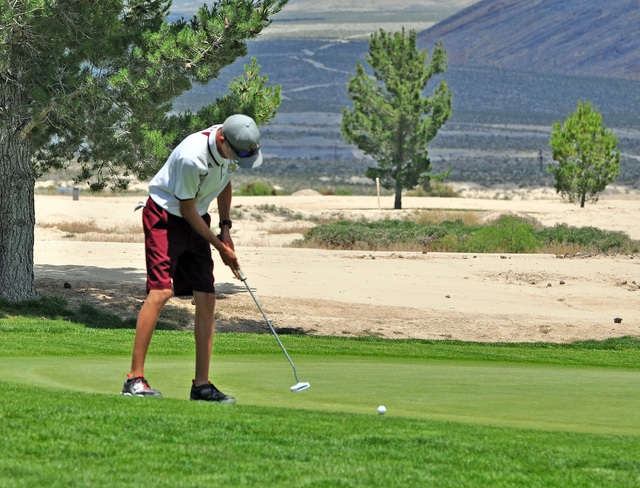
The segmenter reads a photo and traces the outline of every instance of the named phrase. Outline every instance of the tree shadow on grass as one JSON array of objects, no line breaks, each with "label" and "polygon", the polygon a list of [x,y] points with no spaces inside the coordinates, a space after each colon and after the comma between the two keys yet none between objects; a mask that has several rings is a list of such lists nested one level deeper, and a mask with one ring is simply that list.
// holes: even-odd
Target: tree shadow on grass
[{"label": "tree shadow on grass", "polygon": [[135,328],[136,324],[135,318],[124,319],[114,314],[90,305],[83,304],[76,310],[72,309],[66,299],[61,296],[43,296],[34,299],[17,302],[9,302],[0,298],[0,318],[5,318],[9,316],[42,317],[49,319],[62,320],[78,323],[91,328],[114,329],[126,329]]},{"label": "tree shadow on grass", "polygon": [[[134,284],[123,283],[74,281],[73,284],[54,279],[38,279],[35,284],[40,297],[19,302],[10,302],[0,298],[0,319],[8,316],[43,317],[50,319],[66,320],[83,325],[89,328],[106,329],[135,329],[138,310],[144,300],[144,288]],[[168,305],[163,312],[156,328],[160,330],[183,330],[193,326],[193,313],[178,303]]]},{"label": "tree shadow on grass", "polygon": [[[102,329],[135,329],[138,312],[145,298],[144,286],[133,283],[95,282],[75,280],[71,283],[53,278],[43,278],[35,280],[39,298],[14,303],[0,298],[0,319],[10,316],[19,316],[66,320],[91,328]],[[216,333],[272,333],[243,286],[232,283],[218,283],[216,287],[218,304],[215,319]],[[195,307],[191,297],[172,297],[163,310],[156,326],[156,330],[193,331]],[[307,334],[302,327],[278,327],[274,325],[279,334],[300,335]]]}]

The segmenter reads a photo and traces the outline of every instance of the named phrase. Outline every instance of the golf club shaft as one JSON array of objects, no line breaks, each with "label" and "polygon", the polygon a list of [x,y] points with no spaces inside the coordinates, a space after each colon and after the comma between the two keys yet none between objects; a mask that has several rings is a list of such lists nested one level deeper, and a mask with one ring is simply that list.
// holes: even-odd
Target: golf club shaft
[{"label": "golf club shaft", "polygon": [[281,341],[275,329],[268,318],[250,287],[244,274],[241,269],[236,269],[237,272],[240,279],[244,283],[246,287],[270,328],[273,334],[284,353],[287,358],[293,369],[295,378],[297,383],[300,383],[297,372],[296,368],[287,351],[285,347]]}]

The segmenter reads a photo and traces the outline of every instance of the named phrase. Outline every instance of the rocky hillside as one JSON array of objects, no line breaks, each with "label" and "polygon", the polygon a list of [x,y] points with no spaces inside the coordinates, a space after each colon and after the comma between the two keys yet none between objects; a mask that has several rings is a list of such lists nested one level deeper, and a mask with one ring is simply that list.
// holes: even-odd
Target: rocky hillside
[{"label": "rocky hillside", "polygon": [[483,66],[514,70],[531,71],[572,75],[640,80],[640,28],[640,1],[636,0],[483,0],[461,11],[420,34],[418,43],[430,51],[434,43],[442,40],[452,66]]}]

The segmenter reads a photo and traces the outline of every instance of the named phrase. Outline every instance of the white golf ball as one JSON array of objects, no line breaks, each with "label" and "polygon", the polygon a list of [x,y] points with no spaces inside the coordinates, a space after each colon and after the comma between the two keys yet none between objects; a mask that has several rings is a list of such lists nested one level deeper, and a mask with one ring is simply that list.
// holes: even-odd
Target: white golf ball
[{"label": "white golf ball", "polygon": [[386,412],[386,407],[382,405],[378,407],[377,410],[380,415],[384,415]]}]

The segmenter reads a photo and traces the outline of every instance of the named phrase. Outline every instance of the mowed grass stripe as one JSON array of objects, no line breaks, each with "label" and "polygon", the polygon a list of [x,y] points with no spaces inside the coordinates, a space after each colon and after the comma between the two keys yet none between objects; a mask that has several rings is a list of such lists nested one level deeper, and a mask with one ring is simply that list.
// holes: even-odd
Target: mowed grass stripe
[{"label": "mowed grass stripe", "polygon": [[[377,416],[376,407],[382,403],[388,410],[387,417],[405,417],[535,429],[631,435],[640,435],[640,372],[627,369],[469,361],[321,356],[305,355],[296,360],[300,379],[312,383],[309,390],[295,394],[288,391],[295,379],[286,358],[280,354],[214,356],[212,377],[221,390],[234,395],[242,405],[281,407],[318,411],[369,414]],[[128,357],[22,357],[18,358],[0,358],[0,375],[5,380],[64,390],[117,395],[128,367]],[[192,356],[149,358],[146,375],[167,398],[187,400],[193,369]]]},{"label": "mowed grass stripe", "polygon": [[155,401],[39,388],[0,380],[0,389],[5,395],[0,407],[4,435],[0,436],[0,486],[17,488],[37,486],[58,487],[80,486],[121,487],[155,486],[160,487],[226,486],[295,487],[345,486],[354,487],[527,487],[636,487],[640,476],[640,437],[518,429],[409,418],[239,405],[213,405],[169,399]]}]

